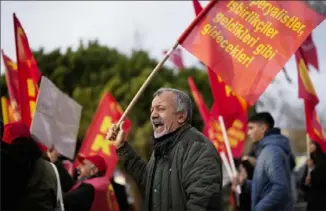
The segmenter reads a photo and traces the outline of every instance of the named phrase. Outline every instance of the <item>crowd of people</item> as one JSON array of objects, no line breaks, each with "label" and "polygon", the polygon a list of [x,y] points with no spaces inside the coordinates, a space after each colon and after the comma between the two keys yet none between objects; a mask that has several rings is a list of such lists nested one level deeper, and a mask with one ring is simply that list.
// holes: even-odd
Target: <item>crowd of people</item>
[{"label": "crowd of people", "polygon": [[[223,187],[222,162],[219,155],[214,146],[205,136],[191,125],[193,108],[190,97],[185,93],[179,90],[167,88],[160,88],[154,95],[151,108],[150,118],[153,128],[153,153],[148,163],[142,160],[124,138],[123,126],[113,125],[107,133],[107,138],[116,147],[119,158],[123,165],[124,169],[133,179],[136,183],[143,199],[142,210],[151,211],[179,210],[208,211],[223,210],[222,204],[222,191]],[[56,150],[52,148],[43,153],[36,138],[31,134],[29,128],[20,122],[1,125],[1,210],[28,210],[105,211],[113,210],[107,201],[109,184],[111,184],[115,193],[119,210],[136,210],[129,204],[127,187],[118,183],[113,178],[106,177],[107,165],[103,157],[96,155],[83,157],[77,156],[79,165],[71,172],[63,165],[64,159]],[[326,157],[318,144],[312,141],[309,147],[310,157],[306,163],[303,177],[295,182],[292,175],[295,165],[295,161],[288,138],[282,135],[280,129],[274,127],[274,119],[269,113],[263,112],[254,115],[248,119],[248,139],[254,143],[250,153],[242,157],[238,168],[239,173],[232,181],[232,187],[237,203],[236,210],[273,211],[294,210],[296,199],[293,193],[293,186],[300,188],[304,193],[307,204],[306,209],[310,211],[326,210],[326,203],[322,201],[326,198]],[[242,193],[238,194],[236,190],[239,185]]]}]

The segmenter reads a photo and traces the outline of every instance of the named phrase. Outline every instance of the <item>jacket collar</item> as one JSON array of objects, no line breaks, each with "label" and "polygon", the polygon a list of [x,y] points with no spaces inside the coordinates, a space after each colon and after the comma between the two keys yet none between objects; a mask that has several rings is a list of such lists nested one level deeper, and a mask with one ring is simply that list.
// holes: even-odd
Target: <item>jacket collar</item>
[{"label": "jacket collar", "polygon": [[181,136],[184,132],[192,127],[190,124],[186,124],[174,131],[159,138],[153,138],[154,144],[154,153],[155,157],[162,156],[166,155],[178,142]]}]

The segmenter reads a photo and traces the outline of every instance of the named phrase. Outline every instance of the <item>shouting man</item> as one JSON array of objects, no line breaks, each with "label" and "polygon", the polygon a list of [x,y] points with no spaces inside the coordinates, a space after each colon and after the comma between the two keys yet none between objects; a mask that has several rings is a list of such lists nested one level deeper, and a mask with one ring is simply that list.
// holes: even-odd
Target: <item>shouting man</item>
[{"label": "shouting man", "polygon": [[122,125],[119,129],[114,125],[107,134],[107,138],[111,140],[116,147],[118,155],[123,162],[126,169],[134,178],[143,192],[145,201],[143,210],[152,211],[158,211],[171,210],[175,211],[186,210],[200,211],[213,210],[222,210],[222,168],[220,158],[213,144],[200,132],[191,126],[192,114],[192,102],[188,95],[181,91],[169,88],[161,88],[154,94],[154,98],[152,102],[150,119],[154,130],[154,150],[148,164],[141,159],[124,139]]}]

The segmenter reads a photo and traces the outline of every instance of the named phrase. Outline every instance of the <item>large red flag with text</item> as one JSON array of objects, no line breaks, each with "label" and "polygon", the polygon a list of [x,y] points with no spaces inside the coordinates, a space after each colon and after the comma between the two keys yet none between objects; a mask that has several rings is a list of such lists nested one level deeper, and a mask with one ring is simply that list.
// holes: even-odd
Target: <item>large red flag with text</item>
[{"label": "large red flag with text", "polygon": [[4,63],[5,69],[5,75],[10,101],[10,106],[12,110],[15,121],[19,121],[21,118],[19,104],[20,93],[19,92],[19,87],[18,72],[16,63],[14,63],[2,50],[2,55]]},{"label": "large red flag with text", "polygon": [[41,75],[38,69],[37,65],[30,48],[28,42],[27,37],[18,19],[14,13],[13,17],[14,21],[15,36],[16,48],[17,64],[18,72],[19,96],[19,104],[21,116],[21,120],[26,124],[30,126],[33,115],[35,110],[36,102],[38,91],[38,87],[37,83]]},{"label": "large red flag with text", "polygon": [[311,80],[309,76],[307,67],[305,62],[301,55],[300,51],[297,51],[295,56],[297,64],[298,72],[298,82],[299,98],[302,98],[304,100],[304,104],[306,117],[306,126],[307,132],[311,140],[315,141],[320,144],[324,152],[326,152],[326,137],[323,130],[321,123],[316,111],[316,106],[319,102],[319,100]]},{"label": "large red flag with text", "polygon": [[[233,92],[230,86],[226,85],[222,80],[212,69],[208,67],[207,70],[211,88],[215,101],[212,107],[211,112],[213,116],[217,116],[221,115],[223,117],[226,127],[227,128],[231,126],[233,122],[238,116],[242,115],[242,113],[247,111],[249,106],[247,102],[241,97]],[[202,10],[202,8],[198,0],[193,0],[194,9],[197,17]]]},{"label": "large red flag with text", "polygon": [[186,49],[220,76],[224,82],[232,88],[232,90],[240,96],[250,104],[253,105],[271,82],[276,75],[284,66],[284,65],[315,27],[323,21],[325,17],[312,9],[308,4],[303,1],[211,1],[179,38],[178,42]]},{"label": "large red flag with text", "polygon": [[[96,154],[103,156],[107,163],[107,175],[111,177],[118,160],[115,148],[110,141],[105,138],[106,134],[108,130],[114,122],[118,122],[123,113],[121,108],[114,98],[110,93],[106,93],[103,97],[99,105],[91,123],[86,133],[80,149],[78,155],[81,156],[90,156]],[[124,129],[127,135],[132,122],[127,119],[125,120]],[[76,158],[75,162],[75,166],[79,164]]]}]

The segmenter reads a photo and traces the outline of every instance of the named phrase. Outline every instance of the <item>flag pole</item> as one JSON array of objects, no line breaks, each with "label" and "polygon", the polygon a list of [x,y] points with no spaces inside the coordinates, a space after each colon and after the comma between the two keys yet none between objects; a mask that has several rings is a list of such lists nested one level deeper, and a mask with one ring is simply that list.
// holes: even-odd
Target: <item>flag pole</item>
[{"label": "flag pole", "polygon": [[222,151],[219,153],[223,163],[225,165],[226,169],[227,172],[231,181],[232,181],[232,178],[233,174],[230,166],[227,160],[225,153]]},{"label": "flag pole", "polygon": [[151,73],[147,78],[145,82],[142,85],[124,112],[117,124],[118,129],[119,127],[119,126],[121,123],[126,117],[132,108],[136,103],[139,98],[147,87],[155,75],[160,69],[168,58],[170,57],[173,52],[178,46],[178,44],[180,43],[176,42],[175,43],[171,49],[166,53],[164,57],[157,65]]},{"label": "flag pole", "polygon": [[151,81],[156,73],[158,72],[165,62],[171,55],[173,52],[178,46],[180,44],[184,41],[191,32],[193,29],[197,24],[209,11],[217,2],[216,0],[212,0],[201,12],[192,22],[189,26],[181,35],[177,40],[171,49],[166,53],[164,57],[157,65],[154,69],[140,88],[132,100],[127,107],[117,124],[117,128],[120,128],[119,127],[122,122],[126,117],[139,98]]},{"label": "flag pole", "polygon": [[[223,118],[220,114],[218,118],[220,123],[223,136],[225,145],[226,147],[227,152],[229,159],[230,164],[233,174],[233,176],[237,176],[237,171],[235,167],[235,162],[234,164],[233,156],[232,154],[230,145],[225,126]],[[240,186],[237,186],[237,191],[240,195],[241,192],[241,190]]]},{"label": "flag pole", "polygon": [[307,158],[310,159],[310,155],[309,150],[310,139],[308,133],[306,135],[306,146],[307,154]]}]

